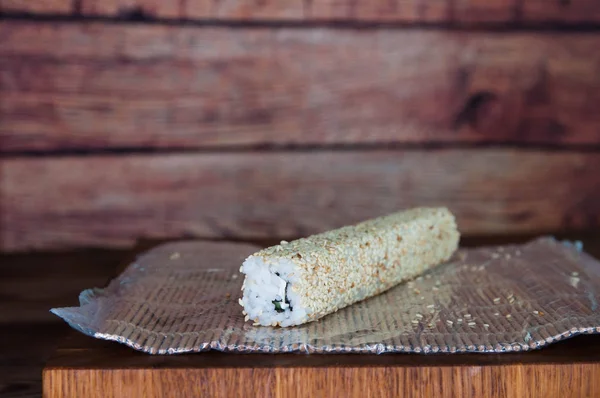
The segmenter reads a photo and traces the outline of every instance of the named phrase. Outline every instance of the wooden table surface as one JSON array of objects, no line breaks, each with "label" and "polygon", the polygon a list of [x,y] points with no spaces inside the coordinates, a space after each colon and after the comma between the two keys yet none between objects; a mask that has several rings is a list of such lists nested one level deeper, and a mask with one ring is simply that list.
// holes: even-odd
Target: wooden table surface
[{"label": "wooden table surface", "polygon": [[154,356],[137,352],[115,343],[91,339],[81,335],[72,334],[47,363],[44,373],[44,390],[47,396],[55,397],[158,396],[245,396],[240,392],[254,392],[249,396],[270,397],[322,396],[357,397],[378,396],[509,397],[600,397],[600,336],[579,336],[534,352],[493,355],[477,354],[414,355],[406,354],[364,355],[358,354],[319,355],[293,354],[231,354],[216,352],[171,356]]},{"label": "wooden table surface", "polygon": [[[505,354],[417,355],[405,354],[365,355],[348,354],[326,355],[282,354],[227,354],[215,352],[173,356],[149,356],[115,343],[97,340],[72,331],[64,324],[43,318],[40,322],[10,322],[9,315],[0,330],[0,396],[38,396],[41,391],[40,372],[44,361],[50,356],[44,368],[44,396],[261,396],[268,397],[301,396],[536,396],[544,397],[600,396],[600,336],[579,336],[534,352]],[[100,275],[112,267],[112,274],[132,258],[133,252],[95,253],[93,277],[81,277],[90,273],[81,264],[86,252],[52,255],[57,262],[62,261],[69,274],[55,275],[56,280],[76,280],[76,283],[64,283],[72,297],[68,303],[56,299],[43,309],[44,316],[50,306],[76,304],[78,290],[103,284]],[[35,270],[45,261],[36,255],[7,256],[19,281],[29,272],[35,278]],[[600,238],[596,236],[574,236],[583,240],[587,251],[598,257],[600,253]],[[521,241],[529,237],[465,240],[468,246],[507,241]],[[136,253],[150,245],[146,244],[134,249]],[[82,266],[78,272],[69,263]]]},{"label": "wooden table surface", "polygon": [[58,253],[38,253],[4,254],[0,255],[0,397],[39,397],[42,393],[42,367],[60,343],[72,330],[63,321],[49,312],[49,308],[76,305],[79,292],[88,287],[104,285],[128,251],[94,250],[81,250]]}]

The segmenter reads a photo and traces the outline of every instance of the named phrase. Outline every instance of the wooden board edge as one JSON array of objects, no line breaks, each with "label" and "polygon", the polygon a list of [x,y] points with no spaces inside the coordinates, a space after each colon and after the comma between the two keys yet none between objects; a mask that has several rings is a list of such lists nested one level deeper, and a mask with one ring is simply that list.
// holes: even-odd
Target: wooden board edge
[{"label": "wooden board edge", "polygon": [[265,397],[334,396],[358,397],[365,396],[439,396],[443,397],[460,396],[492,397],[499,396],[517,396],[521,397],[548,396],[574,397],[600,395],[600,362],[572,364],[527,364],[476,366],[418,367],[402,366],[380,367],[352,367],[338,366],[326,368],[282,368],[260,369],[256,368],[194,369],[89,369],[45,368],[43,374],[44,397],[99,396],[173,396],[179,394],[205,394],[211,396],[236,396],[242,391],[251,391]]}]

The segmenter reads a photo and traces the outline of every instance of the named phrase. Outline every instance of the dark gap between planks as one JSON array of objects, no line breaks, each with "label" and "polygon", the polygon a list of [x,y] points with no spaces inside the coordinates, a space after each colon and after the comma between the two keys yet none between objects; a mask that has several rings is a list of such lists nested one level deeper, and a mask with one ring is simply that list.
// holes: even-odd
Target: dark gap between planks
[{"label": "dark gap between planks", "polygon": [[91,15],[82,15],[79,2],[75,0],[74,14],[37,14],[28,12],[0,11],[0,19],[6,19],[40,22],[61,22],[66,23],[99,22],[110,24],[140,24],[176,26],[219,27],[236,28],[283,28],[306,29],[320,28],[341,29],[392,29],[447,30],[477,32],[482,31],[504,33],[542,32],[551,33],[596,33],[600,32],[600,22],[536,21],[470,22],[461,21],[433,22],[380,21],[370,20],[359,21],[340,18],[334,18],[315,21],[305,20],[274,20],[258,19],[238,21],[211,18],[205,19],[171,18],[162,18],[151,15],[138,8],[125,11],[115,16]]},{"label": "dark gap between planks", "polygon": [[98,148],[70,148],[34,150],[13,150],[0,148],[0,159],[35,157],[69,157],[95,155],[93,156],[110,156],[188,154],[236,153],[277,152],[295,153],[318,152],[387,151],[405,150],[424,151],[463,149],[511,149],[527,151],[595,153],[600,151],[600,143],[588,144],[538,143],[526,143],[514,141],[495,142],[460,143],[452,142],[392,143],[358,144],[306,144],[302,145],[294,144],[264,144],[196,147],[192,146],[150,147],[120,147]]}]

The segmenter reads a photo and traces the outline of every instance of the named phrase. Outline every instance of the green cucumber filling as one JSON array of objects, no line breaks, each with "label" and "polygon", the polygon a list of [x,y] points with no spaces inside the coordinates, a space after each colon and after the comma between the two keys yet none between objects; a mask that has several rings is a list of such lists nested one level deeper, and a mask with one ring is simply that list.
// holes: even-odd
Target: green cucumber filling
[{"label": "green cucumber filling", "polygon": [[274,304],[274,307],[277,312],[284,312],[284,309],[281,308],[281,300],[275,300],[271,302]]}]

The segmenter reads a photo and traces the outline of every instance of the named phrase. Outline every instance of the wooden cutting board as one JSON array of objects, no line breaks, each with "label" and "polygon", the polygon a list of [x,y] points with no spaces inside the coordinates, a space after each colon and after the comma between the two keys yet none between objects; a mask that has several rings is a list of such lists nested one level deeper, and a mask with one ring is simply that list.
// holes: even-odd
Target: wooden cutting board
[{"label": "wooden cutting board", "polygon": [[44,396],[49,397],[237,397],[465,397],[600,397],[600,336],[581,336],[552,345],[539,351],[505,354],[461,354],[427,355],[405,354],[366,355],[350,354],[325,355],[311,354],[231,354],[215,352],[173,356],[154,356],[137,352],[116,343],[96,340],[73,332],[62,347],[57,350],[44,369],[43,376]]},{"label": "wooden cutting board", "polygon": [[[600,335],[578,336],[535,351],[505,354],[391,354],[375,355],[353,354],[239,354],[214,352],[169,356],[153,356],[135,351],[117,343],[98,340],[72,331],[47,363],[43,372],[43,389],[45,397],[257,397],[273,398],[294,397],[500,397],[520,398],[525,397],[600,397]],[[120,272],[139,253],[155,245],[149,242],[139,245],[116,271]],[[600,257],[600,244],[586,240],[586,250]],[[466,239],[466,244],[475,246],[505,242]],[[266,246],[271,242],[260,242]]]}]

